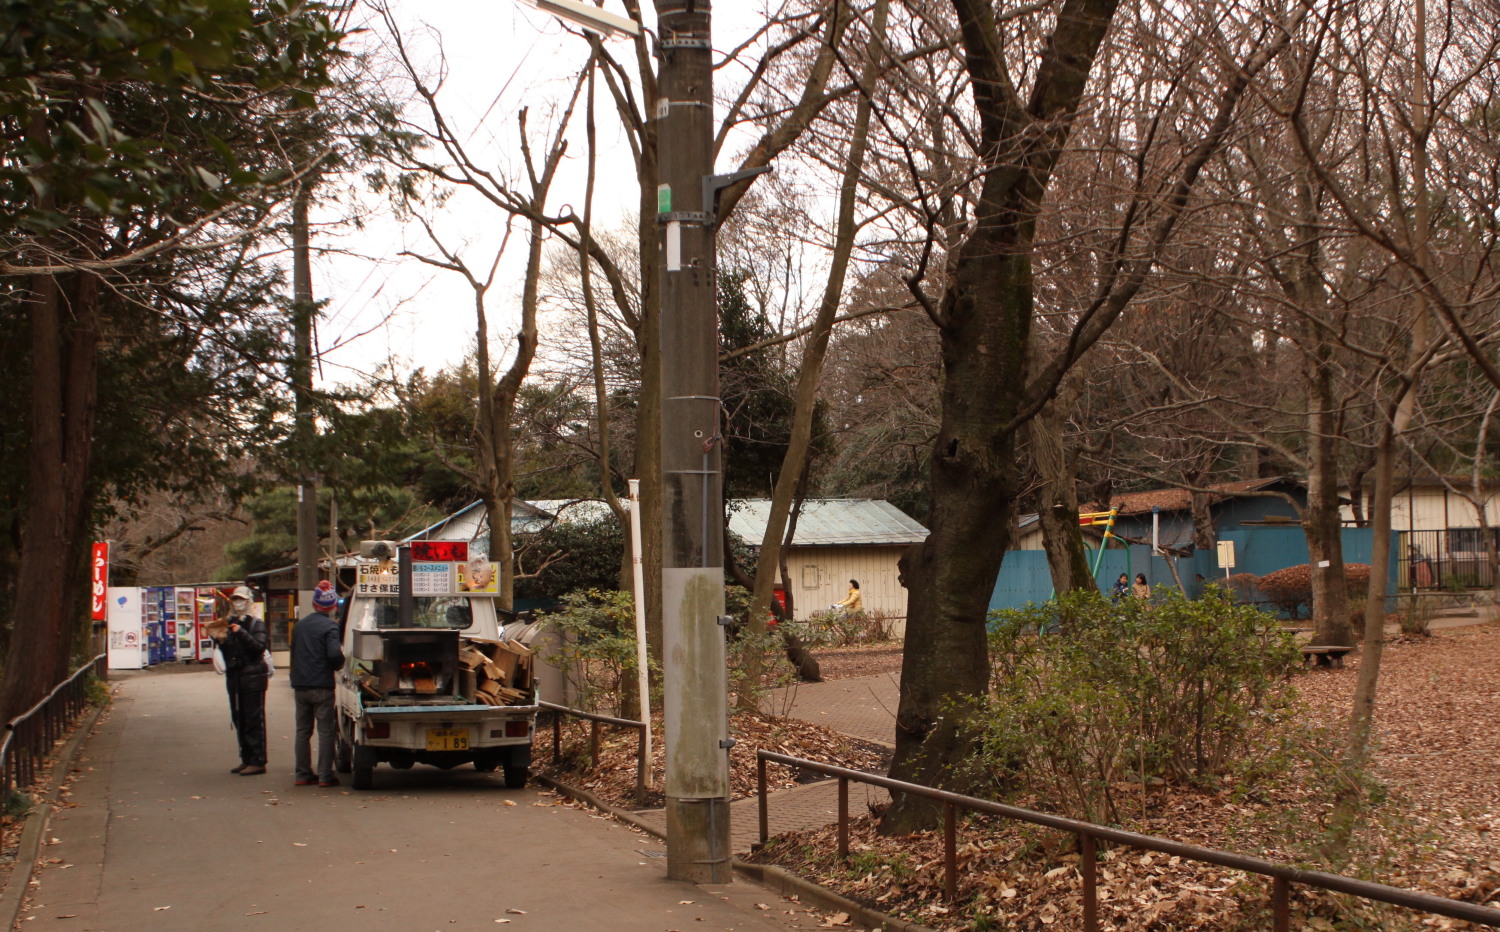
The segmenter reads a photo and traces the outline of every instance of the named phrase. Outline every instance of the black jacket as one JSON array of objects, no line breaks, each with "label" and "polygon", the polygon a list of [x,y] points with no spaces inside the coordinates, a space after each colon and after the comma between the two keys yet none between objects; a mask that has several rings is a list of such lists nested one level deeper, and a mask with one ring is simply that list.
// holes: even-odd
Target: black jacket
[{"label": "black jacket", "polygon": [[338,624],[329,615],[322,612],[313,612],[302,618],[292,632],[290,680],[292,688],[334,689],[334,672],[342,668],[346,658],[342,651]]},{"label": "black jacket", "polygon": [[226,676],[236,689],[244,691],[264,690],[267,686],[268,674],[264,661],[264,654],[269,645],[268,629],[265,620],[252,616],[229,616],[228,623],[240,626],[238,631],[229,631],[219,646],[224,658]]}]

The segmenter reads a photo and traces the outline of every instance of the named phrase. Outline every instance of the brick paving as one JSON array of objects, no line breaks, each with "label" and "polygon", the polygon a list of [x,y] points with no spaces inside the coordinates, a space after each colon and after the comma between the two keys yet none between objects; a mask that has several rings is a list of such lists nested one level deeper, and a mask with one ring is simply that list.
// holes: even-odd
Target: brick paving
[{"label": "brick paving", "polygon": [[[832,824],[837,821],[838,807],[837,780],[826,780],[772,793],[768,799],[768,828],[770,836]],[[732,802],[730,806],[731,830],[731,849],[738,855],[749,853],[759,839],[758,800],[753,797]],[[882,805],[889,802],[889,794],[881,788],[851,783],[849,793],[849,811],[852,818],[867,814],[871,805]],[[643,822],[664,833],[667,824],[663,810],[648,810],[634,813]]]},{"label": "brick paving", "polygon": [[[799,718],[863,740],[887,746],[893,745],[895,712],[898,695],[898,676],[890,673],[801,685],[774,691],[764,703],[767,711]],[[837,780],[826,780],[772,793],[768,800],[768,828],[771,836],[836,823],[838,811]],[[758,800],[754,797],[731,802],[731,847],[736,854],[746,854],[759,839]],[[889,803],[889,793],[881,788],[851,783],[849,793],[850,817],[863,816],[872,806]],[[660,809],[635,813],[641,820],[664,833],[665,813]]]},{"label": "brick paving", "polygon": [[773,691],[764,704],[768,712],[786,714],[855,737],[890,747],[894,745],[895,715],[899,698],[899,676],[895,672],[809,684],[802,684]]}]

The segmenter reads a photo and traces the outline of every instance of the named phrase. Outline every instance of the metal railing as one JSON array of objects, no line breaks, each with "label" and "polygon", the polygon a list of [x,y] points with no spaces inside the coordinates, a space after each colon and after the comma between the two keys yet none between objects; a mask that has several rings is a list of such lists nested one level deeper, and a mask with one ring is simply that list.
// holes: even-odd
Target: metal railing
[{"label": "metal railing", "polygon": [[768,842],[767,763],[776,763],[838,778],[838,849],[840,858],[848,858],[848,783],[853,781],[943,802],[945,895],[950,902],[957,897],[957,810],[971,810],[1074,834],[1078,838],[1085,932],[1098,930],[1097,843],[1103,841],[1270,877],[1275,932],[1290,932],[1290,885],[1295,883],[1493,927],[1500,928],[1500,910],[1353,878],[1302,869],[1257,858],[1210,849],[1019,808],[920,785],[762,750],[757,752],[760,844]]},{"label": "metal railing", "polygon": [[561,759],[561,720],[564,715],[590,721],[589,749],[591,763],[598,764],[601,744],[601,725],[608,725],[637,731],[636,772],[636,783],[635,794],[637,803],[644,803],[647,794],[646,727],[643,722],[612,717],[570,708],[542,701],[538,703],[540,708],[552,713],[553,747],[553,764],[557,767]]},{"label": "metal railing", "polygon": [[1494,587],[1494,573],[1490,564],[1486,536],[1500,544],[1500,528],[1481,529],[1473,527],[1430,530],[1399,531],[1397,537],[1398,570],[1397,587],[1402,592],[1485,589]]},{"label": "metal railing", "polygon": [[105,660],[108,654],[100,653],[81,666],[66,680],[58,684],[41,700],[30,709],[6,723],[4,738],[0,742],[0,800],[8,799],[12,791],[30,786],[36,782],[39,765],[56,744],[88,707],[87,680],[90,674],[106,678]]}]

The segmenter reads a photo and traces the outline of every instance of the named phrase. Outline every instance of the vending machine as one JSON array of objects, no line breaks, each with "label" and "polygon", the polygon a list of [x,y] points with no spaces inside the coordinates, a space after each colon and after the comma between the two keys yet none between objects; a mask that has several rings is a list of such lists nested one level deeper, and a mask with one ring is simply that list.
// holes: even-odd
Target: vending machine
[{"label": "vending machine", "polygon": [[164,624],[162,614],[162,590],[158,587],[147,587],[142,590],[143,596],[143,620],[146,632],[146,650],[145,663],[150,666],[162,662],[163,656]]},{"label": "vending machine", "polygon": [[107,663],[110,670],[140,669],[147,665],[146,632],[143,610],[143,593],[139,587],[108,587],[107,592]]},{"label": "vending machine", "polygon": [[196,588],[196,605],[195,622],[196,644],[196,659],[200,662],[211,662],[215,643],[206,630],[206,626],[216,618],[227,615],[230,587],[211,587],[206,586]]},{"label": "vending machine", "polygon": [[177,636],[175,587],[162,587],[158,590],[161,609],[161,615],[163,626],[161,641],[161,662],[165,662],[175,660],[177,656]]},{"label": "vending machine", "polygon": [[197,660],[197,609],[196,588],[189,586],[174,587],[173,594],[175,605],[176,629],[175,650],[176,658],[184,662],[193,662]]}]

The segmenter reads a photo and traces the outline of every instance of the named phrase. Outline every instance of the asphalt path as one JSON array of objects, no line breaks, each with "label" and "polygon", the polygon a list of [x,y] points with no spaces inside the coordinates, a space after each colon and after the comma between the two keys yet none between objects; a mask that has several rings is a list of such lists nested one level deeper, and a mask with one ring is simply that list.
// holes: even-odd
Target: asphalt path
[{"label": "asphalt path", "polygon": [[291,763],[292,702],[283,671],[273,680],[268,700],[270,762],[266,776],[239,777],[228,772],[238,760],[222,680],[209,670],[130,673],[117,687],[114,706],[82,748],[61,807],[50,819],[41,849],[41,864],[17,929],[34,930],[203,930],[453,932],[460,930],[798,930],[818,928],[818,916],[751,883],[699,887],[667,880],[661,842],[607,818],[560,802],[546,791],[505,789],[502,777],[464,767],[446,771],[420,765],[405,772],[379,766],[372,791],[294,786]]}]

